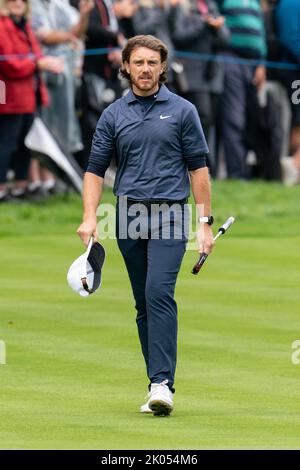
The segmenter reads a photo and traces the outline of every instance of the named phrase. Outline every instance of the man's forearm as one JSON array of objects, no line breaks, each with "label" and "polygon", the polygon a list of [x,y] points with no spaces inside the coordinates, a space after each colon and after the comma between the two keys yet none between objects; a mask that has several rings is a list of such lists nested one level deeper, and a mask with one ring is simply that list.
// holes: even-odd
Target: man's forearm
[{"label": "man's forearm", "polygon": [[[190,172],[192,190],[198,213],[199,216],[207,216],[211,215],[211,190],[208,167],[204,167]],[[210,225],[204,222],[203,228],[199,227],[197,234],[198,244],[199,253],[210,253],[213,248],[214,243],[212,230]]]},{"label": "man's forearm", "polygon": [[81,16],[78,23],[71,29],[71,33],[78,38],[82,38],[85,34],[88,28],[89,20],[89,15],[84,15],[86,16]]},{"label": "man's forearm", "polygon": [[77,231],[84,244],[87,246],[91,237],[97,238],[97,210],[99,203],[101,199],[103,184],[104,179],[90,172],[86,172],[84,177],[83,194],[83,220],[80,226]]},{"label": "man's forearm", "polygon": [[206,216],[211,214],[211,188],[209,175],[208,168],[206,167],[204,168],[200,168],[196,170],[190,172],[191,185],[194,198],[198,211],[199,216]]},{"label": "man's forearm", "polygon": [[92,173],[87,172],[84,177],[83,192],[83,219],[84,221],[88,219],[96,217],[97,209],[101,199],[104,180],[103,178],[96,175]]},{"label": "man's forearm", "polygon": [[55,30],[57,31],[51,31],[47,32],[39,31],[37,33],[38,38],[45,44],[48,45],[55,45],[70,42],[72,39],[72,35],[70,32]]}]

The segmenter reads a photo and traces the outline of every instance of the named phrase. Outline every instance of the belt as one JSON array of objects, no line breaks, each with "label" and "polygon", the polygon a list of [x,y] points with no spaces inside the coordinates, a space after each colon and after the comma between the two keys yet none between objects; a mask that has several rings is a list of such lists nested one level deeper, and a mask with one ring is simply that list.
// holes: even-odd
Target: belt
[{"label": "belt", "polygon": [[179,200],[137,200],[127,199],[127,203],[128,207],[129,207],[134,204],[142,204],[146,207],[148,208],[155,204],[158,205],[167,204],[165,205],[171,206],[175,204],[183,205],[187,203],[188,201],[188,199],[186,197],[185,199]]}]

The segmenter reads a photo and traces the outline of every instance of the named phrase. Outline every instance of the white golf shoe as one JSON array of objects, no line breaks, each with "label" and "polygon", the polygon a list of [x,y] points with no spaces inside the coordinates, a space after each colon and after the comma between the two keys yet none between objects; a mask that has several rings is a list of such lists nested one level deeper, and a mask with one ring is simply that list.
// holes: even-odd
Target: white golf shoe
[{"label": "white golf shoe", "polygon": [[174,407],[173,400],[173,394],[167,385],[168,381],[169,380],[165,380],[158,384],[155,383],[151,384],[150,397],[148,402],[149,410],[150,408],[155,416],[168,416],[172,411]]},{"label": "white golf shoe", "polygon": [[140,407],[140,413],[147,414],[151,414],[153,413],[149,406],[149,400],[151,393],[149,392],[145,398],[147,399],[147,402]]},{"label": "white golf shoe", "polygon": [[152,414],[153,412],[149,407],[148,401],[147,403],[146,403],[140,407],[140,412],[143,414]]}]

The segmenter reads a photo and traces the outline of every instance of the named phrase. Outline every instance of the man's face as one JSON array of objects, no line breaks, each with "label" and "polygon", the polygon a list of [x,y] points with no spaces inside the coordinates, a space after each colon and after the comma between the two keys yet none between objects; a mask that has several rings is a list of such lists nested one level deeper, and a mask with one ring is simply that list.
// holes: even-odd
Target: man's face
[{"label": "man's face", "polygon": [[132,51],[129,62],[124,63],[127,72],[130,76],[133,90],[137,95],[146,96],[155,93],[159,87],[158,83],[161,74],[165,69],[166,64],[161,62],[160,53],[145,47],[138,47]]}]

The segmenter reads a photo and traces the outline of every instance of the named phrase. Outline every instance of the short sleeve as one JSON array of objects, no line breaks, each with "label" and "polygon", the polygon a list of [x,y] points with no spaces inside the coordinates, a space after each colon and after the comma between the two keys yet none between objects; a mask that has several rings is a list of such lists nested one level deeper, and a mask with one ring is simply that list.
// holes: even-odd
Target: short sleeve
[{"label": "short sleeve", "polygon": [[187,161],[189,171],[206,166],[207,156],[209,152],[208,148],[198,113],[195,107],[191,106],[188,110],[184,112],[182,123],[182,144],[183,156]]},{"label": "short sleeve", "polygon": [[198,113],[195,107],[193,106],[184,113],[182,124],[182,141],[183,153],[184,157],[187,157],[203,153],[208,154],[208,149]]},{"label": "short sleeve", "polygon": [[104,177],[106,171],[110,164],[115,148],[115,143],[113,127],[113,123],[111,118],[105,110],[102,114],[98,122],[93,138],[92,146],[88,163],[87,169],[86,171],[96,174],[97,176]]}]

